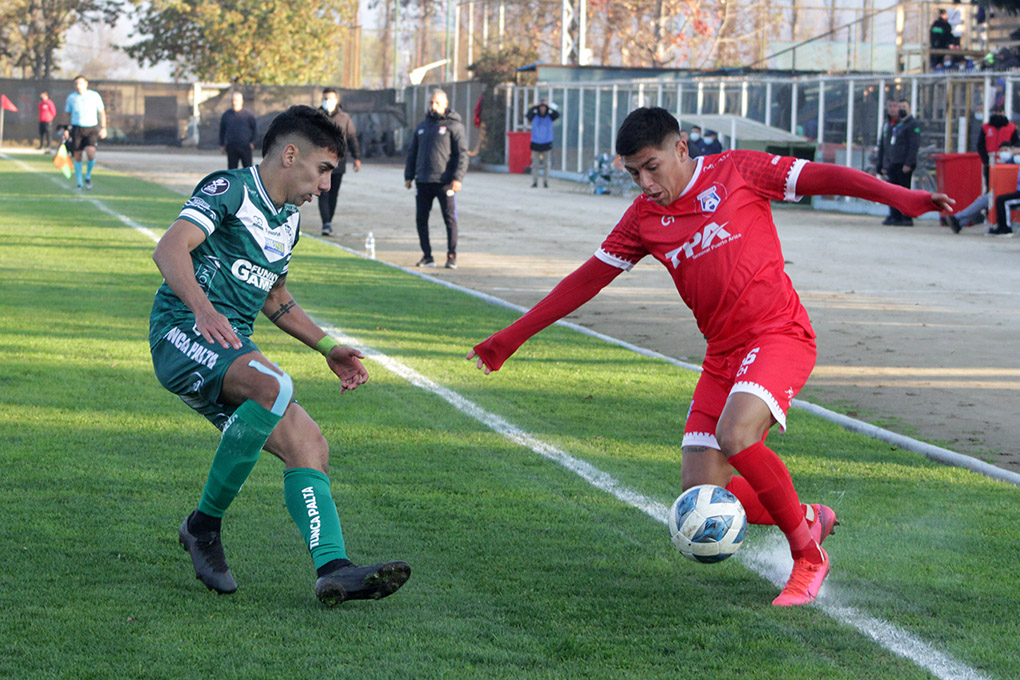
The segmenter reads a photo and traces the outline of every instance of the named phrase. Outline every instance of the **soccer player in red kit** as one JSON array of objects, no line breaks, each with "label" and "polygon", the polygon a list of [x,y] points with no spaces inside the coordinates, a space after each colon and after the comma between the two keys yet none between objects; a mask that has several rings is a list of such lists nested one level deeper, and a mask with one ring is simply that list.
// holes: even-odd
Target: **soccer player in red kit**
[{"label": "soccer player in red kit", "polygon": [[821,545],[837,522],[834,511],[823,505],[801,504],[785,464],[764,442],[770,428],[777,423],[784,429],[791,401],[807,380],[816,359],[815,337],[807,313],[784,270],[784,260],[771,212],[770,200],[796,200],[805,195],[848,195],[884,202],[913,217],[932,210],[949,210],[953,200],[944,195],[908,190],[849,168],[750,151],[733,151],[691,159],[675,118],[663,108],[639,108],[627,116],[617,135],[616,150],[629,174],[643,190],[596,253],[515,323],[479,344],[466,356],[487,373],[496,370],[531,336],[582,306],[621,273],[649,254],[666,266],[684,302],[690,307],[708,344],[702,373],[694,393],[682,439],[681,488],[707,483],[725,487],[739,498],[751,523],[778,525],[789,541],[794,564],[788,583],[772,604],[779,606],[804,605],[814,600],[829,570],[829,557]]}]

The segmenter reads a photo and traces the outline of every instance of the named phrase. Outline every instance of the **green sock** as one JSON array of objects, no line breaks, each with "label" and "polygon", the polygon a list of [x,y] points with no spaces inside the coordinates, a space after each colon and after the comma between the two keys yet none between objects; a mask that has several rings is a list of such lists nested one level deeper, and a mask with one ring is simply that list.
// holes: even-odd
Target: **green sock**
[{"label": "green sock", "polygon": [[221,441],[214,458],[198,509],[202,512],[214,517],[221,517],[240,491],[259,457],[263,446],[281,418],[250,399],[239,406],[223,430]]},{"label": "green sock", "polygon": [[311,554],[316,570],[334,559],[346,559],[346,551],[340,522],[335,504],[331,495],[329,478],[323,473],[317,470],[308,468],[291,468],[284,471],[284,490],[285,500],[288,510],[299,529]]}]

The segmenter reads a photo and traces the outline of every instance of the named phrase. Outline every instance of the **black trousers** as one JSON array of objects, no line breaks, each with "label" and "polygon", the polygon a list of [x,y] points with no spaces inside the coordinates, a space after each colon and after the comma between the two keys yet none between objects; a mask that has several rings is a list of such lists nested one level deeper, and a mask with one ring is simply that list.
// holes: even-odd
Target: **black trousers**
[{"label": "black trousers", "polygon": [[330,178],[330,187],[329,191],[318,196],[318,206],[321,220],[323,225],[330,224],[334,215],[337,203],[338,194],[344,174],[343,172],[333,172]]},{"label": "black trousers", "polygon": [[1001,232],[1011,227],[1009,214],[1011,209],[1020,202],[1020,191],[995,196],[995,202],[997,229]]},{"label": "black trousers", "polygon": [[252,148],[248,145],[243,145],[239,146],[226,146],[228,169],[234,169],[238,167],[239,160],[243,168],[252,166]]},{"label": "black trousers", "polygon": [[458,230],[455,196],[447,196],[442,183],[416,183],[416,221],[421,249],[425,257],[432,257],[432,250],[429,235],[428,221],[434,198],[438,201],[447,232],[447,254],[456,254]]},{"label": "black trousers", "polygon": [[[895,165],[886,171],[886,175],[890,183],[910,189],[911,181],[913,170],[904,174],[902,165]],[[890,206],[889,211],[890,218],[897,220],[904,220],[909,218],[896,209]]]},{"label": "black trousers", "polygon": [[51,126],[50,122],[39,121],[39,130],[40,148],[46,148],[50,146],[52,142],[50,128]]}]

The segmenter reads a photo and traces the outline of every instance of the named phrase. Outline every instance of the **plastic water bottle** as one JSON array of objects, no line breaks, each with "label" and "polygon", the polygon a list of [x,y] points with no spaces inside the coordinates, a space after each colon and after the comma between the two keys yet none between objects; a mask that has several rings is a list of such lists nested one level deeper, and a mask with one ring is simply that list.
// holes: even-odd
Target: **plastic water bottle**
[{"label": "plastic water bottle", "polygon": [[365,248],[367,257],[371,259],[376,259],[375,244],[374,232],[368,232],[365,242]]}]

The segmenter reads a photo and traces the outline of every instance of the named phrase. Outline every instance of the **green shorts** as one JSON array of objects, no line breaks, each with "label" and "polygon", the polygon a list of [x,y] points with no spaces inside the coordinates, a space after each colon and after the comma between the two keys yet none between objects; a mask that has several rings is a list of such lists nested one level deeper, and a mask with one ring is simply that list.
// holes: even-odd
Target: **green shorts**
[{"label": "green shorts", "polygon": [[229,367],[240,356],[259,349],[248,337],[240,335],[241,349],[223,348],[220,344],[207,342],[193,326],[182,325],[172,328],[152,346],[151,353],[156,376],[166,389],[179,396],[184,403],[201,414],[221,430],[238,406],[219,402],[224,377]]}]

